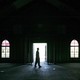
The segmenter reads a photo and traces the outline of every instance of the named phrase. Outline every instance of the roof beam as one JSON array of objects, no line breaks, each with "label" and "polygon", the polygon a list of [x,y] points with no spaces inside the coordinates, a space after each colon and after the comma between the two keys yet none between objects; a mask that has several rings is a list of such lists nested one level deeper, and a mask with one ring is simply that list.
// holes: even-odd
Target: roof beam
[{"label": "roof beam", "polygon": [[78,16],[79,14],[80,13],[76,12],[77,11],[73,8],[69,6],[64,3],[63,3],[58,0],[46,0],[46,1],[55,6],[60,10],[67,12],[71,15],[75,15]]},{"label": "roof beam", "polygon": [[17,0],[17,1],[13,3],[16,7],[16,8],[20,8],[25,5],[32,1],[33,0]]}]

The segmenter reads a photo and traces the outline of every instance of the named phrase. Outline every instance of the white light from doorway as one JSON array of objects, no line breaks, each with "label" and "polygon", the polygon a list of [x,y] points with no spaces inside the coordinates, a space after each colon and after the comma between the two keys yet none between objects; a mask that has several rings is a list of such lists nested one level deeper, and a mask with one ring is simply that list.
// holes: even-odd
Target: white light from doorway
[{"label": "white light from doorway", "polygon": [[47,50],[46,51],[45,46],[47,48],[47,43],[33,43],[33,57],[35,62],[36,52],[37,48],[39,48],[40,61],[41,62],[45,62],[47,53]]}]

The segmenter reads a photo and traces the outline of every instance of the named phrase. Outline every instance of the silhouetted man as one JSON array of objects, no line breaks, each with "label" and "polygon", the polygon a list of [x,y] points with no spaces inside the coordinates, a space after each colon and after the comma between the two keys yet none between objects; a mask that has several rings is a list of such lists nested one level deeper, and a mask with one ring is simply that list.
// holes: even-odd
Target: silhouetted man
[{"label": "silhouetted man", "polygon": [[38,63],[39,69],[41,66],[40,65],[40,61],[39,52],[39,48],[37,48],[36,55],[35,64],[35,68]]}]

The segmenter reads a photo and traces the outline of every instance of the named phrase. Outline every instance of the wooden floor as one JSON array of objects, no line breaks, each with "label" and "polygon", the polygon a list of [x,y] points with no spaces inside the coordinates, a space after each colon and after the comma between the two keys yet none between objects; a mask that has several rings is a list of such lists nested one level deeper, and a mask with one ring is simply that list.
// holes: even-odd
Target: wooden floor
[{"label": "wooden floor", "polygon": [[0,80],[80,80],[80,63],[71,63],[59,64],[55,64],[57,65],[53,64],[41,63],[41,66],[43,67],[39,68],[38,67],[36,68],[35,69],[33,63],[32,65],[30,64],[23,64],[25,65],[21,64],[17,64],[5,63],[0,63]]}]

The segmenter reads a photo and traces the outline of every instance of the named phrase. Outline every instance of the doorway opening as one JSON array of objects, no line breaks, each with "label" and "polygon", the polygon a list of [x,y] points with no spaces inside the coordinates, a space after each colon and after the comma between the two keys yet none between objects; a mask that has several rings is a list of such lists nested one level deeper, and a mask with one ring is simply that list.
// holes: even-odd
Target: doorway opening
[{"label": "doorway opening", "polygon": [[36,55],[36,51],[38,47],[39,49],[40,62],[46,62],[47,60],[47,43],[33,43],[33,62],[35,62]]}]

